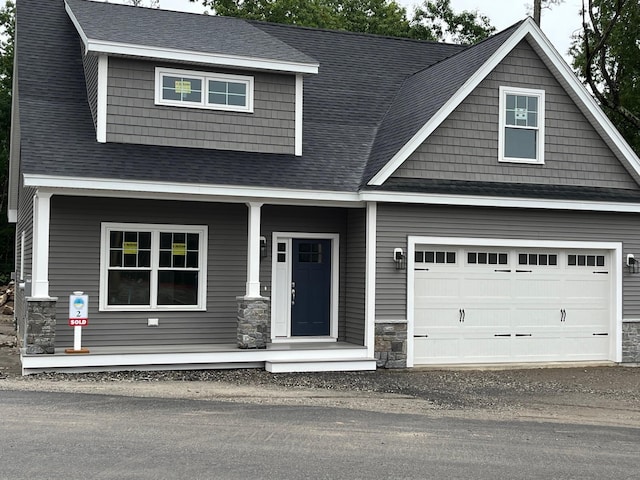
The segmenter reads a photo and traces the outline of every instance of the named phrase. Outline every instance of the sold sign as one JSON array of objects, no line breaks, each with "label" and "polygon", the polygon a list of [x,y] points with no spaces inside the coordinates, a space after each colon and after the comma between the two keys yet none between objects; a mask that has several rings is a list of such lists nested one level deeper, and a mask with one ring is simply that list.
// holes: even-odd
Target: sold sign
[{"label": "sold sign", "polygon": [[88,325],[88,295],[79,294],[81,295],[70,295],[69,306],[69,326],[84,326]]}]

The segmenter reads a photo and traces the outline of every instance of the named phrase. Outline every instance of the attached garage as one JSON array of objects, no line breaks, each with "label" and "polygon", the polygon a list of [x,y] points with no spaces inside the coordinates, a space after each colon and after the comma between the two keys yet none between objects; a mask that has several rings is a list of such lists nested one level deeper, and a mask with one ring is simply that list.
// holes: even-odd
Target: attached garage
[{"label": "attached garage", "polygon": [[616,348],[618,305],[617,270],[620,246],[615,244],[548,242],[468,239],[450,243],[453,239],[430,239],[410,238],[408,271],[409,363],[414,365],[594,361],[616,360]]}]

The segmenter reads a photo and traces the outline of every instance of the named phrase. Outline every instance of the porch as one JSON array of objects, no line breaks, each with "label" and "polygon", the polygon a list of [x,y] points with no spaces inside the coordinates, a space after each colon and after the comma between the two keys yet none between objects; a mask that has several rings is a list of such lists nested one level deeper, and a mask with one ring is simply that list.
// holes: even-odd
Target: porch
[{"label": "porch", "polygon": [[282,343],[270,344],[264,349],[238,349],[237,344],[144,346],[136,347],[92,347],[89,354],[66,354],[64,348],[56,348],[55,353],[50,355],[28,355],[21,349],[22,375],[35,374],[53,370],[60,372],[78,373],[104,371],[145,370],[187,370],[245,368],[263,368],[272,373],[335,371],[363,371],[376,369],[376,360],[367,356],[367,347],[355,345],[347,342],[306,342],[304,343]]}]

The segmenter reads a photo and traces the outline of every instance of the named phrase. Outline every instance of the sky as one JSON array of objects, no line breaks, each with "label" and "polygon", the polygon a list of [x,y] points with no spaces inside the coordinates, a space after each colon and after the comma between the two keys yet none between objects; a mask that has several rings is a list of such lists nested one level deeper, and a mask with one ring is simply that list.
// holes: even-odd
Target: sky
[{"label": "sky", "polygon": [[[541,21],[542,29],[560,54],[569,59],[567,53],[570,47],[572,35],[580,29],[581,22],[580,11],[582,0],[565,0],[562,4],[555,6],[550,10],[544,8]],[[451,0],[452,9],[457,12],[464,10],[476,10],[489,18],[498,31],[504,29],[526,17],[534,0]],[[205,10],[200,1],[193,3],[186,0],[160,0],[160,7],[172,10],[188,11],[197,13],[201,13]],[[413,0],[396,0],[405,7],[410,15],[416,5],[421,2]]]}]

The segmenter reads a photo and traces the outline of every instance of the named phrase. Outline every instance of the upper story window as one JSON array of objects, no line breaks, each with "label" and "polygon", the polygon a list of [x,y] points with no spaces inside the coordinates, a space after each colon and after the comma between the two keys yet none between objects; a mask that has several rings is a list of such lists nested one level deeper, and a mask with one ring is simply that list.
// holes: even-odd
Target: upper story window
[{"label": "upper story window", "polygon": [[253,112],[253,77],[245,76],[160,68],[156,68],[156,82],[155,103],[159,105],[165,105],[212,109],[243,112]]},{"label": "upper story window", "polygon": [[544,111],[545,91],[538,90],[504,87],[500,87],[500,119],[499,142],[499,161],[508,162],[544,164]]}]

